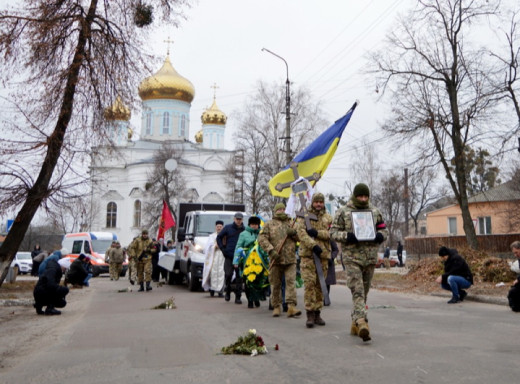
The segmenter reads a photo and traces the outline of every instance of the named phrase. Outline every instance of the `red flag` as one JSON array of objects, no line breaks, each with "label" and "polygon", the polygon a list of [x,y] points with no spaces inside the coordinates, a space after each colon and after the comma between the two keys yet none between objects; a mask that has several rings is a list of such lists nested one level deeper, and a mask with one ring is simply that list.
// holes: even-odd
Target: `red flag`
[{"label": "red flag", "polygon": [[164,235],[167,230],[176,225],[175,221],[168,207],[167,203],[163,199],[163,205],[161,217],[159,223],[158,233],[157,236],[157,240],[162,239],[160,238],[164,239]]}]

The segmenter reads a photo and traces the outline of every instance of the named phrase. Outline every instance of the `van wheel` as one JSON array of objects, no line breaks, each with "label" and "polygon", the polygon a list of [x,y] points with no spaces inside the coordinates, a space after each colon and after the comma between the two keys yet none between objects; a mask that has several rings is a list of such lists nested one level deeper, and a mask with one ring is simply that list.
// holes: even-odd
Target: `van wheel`
[{"label": "van wheel", "polygon": [[199,287],[198,281],[197,283],[193,277],[195,274],[195,270],[193,266],[190,266],[189,270],[187,275],[188,285],[189,290],[193,292],[198,291]]},{"label": "van wheel", "polygon": [[183,281],[183,277],[181,274],[169,271],[167,273],[167,281],[169,285],[181,285]]}]

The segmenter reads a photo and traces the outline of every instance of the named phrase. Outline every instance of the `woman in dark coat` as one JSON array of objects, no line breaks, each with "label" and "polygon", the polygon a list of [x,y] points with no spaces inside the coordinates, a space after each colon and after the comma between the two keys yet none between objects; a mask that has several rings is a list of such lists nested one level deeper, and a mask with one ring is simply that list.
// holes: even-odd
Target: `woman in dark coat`
[{"label": "woman in dark coat", "polygon": [[31,276],[38,276],[38,269],[41,262],[42,261],[37,261],[36,262],[35,257],[39,255],[42,251],[39,244],[36,244],[34,247],[33,251],[31,252],[31,256],[33,263],[31,271]]},{"label": "woman in dark coat", "polygon": [[[56,260],[49,260],[43,273],[40,277],[34,289],[33,293],[35,301],[34,307],[38,315],[59,315],[62,313],[54,308],[62,308],[66,306],[65,296],[69,293],[69,288],[59,285],[63,272],[62,268]],[[43,306],[47,306],[45,312],[43,310]]]}]

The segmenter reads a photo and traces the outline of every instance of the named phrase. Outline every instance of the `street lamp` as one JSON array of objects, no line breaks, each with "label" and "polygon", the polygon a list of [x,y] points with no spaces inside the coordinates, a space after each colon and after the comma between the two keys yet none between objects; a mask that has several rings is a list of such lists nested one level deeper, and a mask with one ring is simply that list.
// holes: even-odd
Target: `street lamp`
[{"label": "street lamp", "polygon": [[287,74],[286,81],[286,112],[285,110],[286,118],[286,125],[285,136],[283,139],[287,140],[285,143],[286,161],[288,165],[292,159],[291,153],[290,134],[290,83],[289,78],[288,65],[285,59],[277,54],[265,48],[262,48],[262,51],[265,51],[277,57],[285,62]]}]

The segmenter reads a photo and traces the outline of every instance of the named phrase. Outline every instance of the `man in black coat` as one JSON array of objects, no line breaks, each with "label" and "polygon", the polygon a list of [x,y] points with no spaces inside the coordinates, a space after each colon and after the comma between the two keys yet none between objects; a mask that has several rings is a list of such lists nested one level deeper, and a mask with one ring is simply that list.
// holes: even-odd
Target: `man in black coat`
[{"label": "man in black coat", "polygon": [[[34,308],[35,308],[38,315],[59,315],[62,313],[54,308],[62,308],[66,306],[65,296],[69,293],[69,288],[59,285],[61,278],[63,274],[63,270],[56,260],[49,260],[34,289],[33,295],[35,300]],[[43,310],[43,306],[47,306],[45,312]]]},{"label": "man in black coat", "polygon": [[459,255],[456,249],[450,249],[444,246],[439,249],[439,256],[443,258],[444,264],[444,274],[440,276],[436,279],[436,282],[440,283],[442,288],[452,292],[452,297],[448,302],[448,304],[453,304],[462,302],[467,295],[466,289],[470,287],[473,283],[473,276],[469,267],[465,260]]},{"label": "man in black coat", "polygon": [[[233,265],[233,259],[236,245],[240,234],[245,228],[243,224],[243,213],[237,212],[234,216],[234,222],[225,226],[224,227],[217,236],[217,245],[222,252],[225,259],[224,263],[225,283],[225,300],[230,301],[231,286],[231,282],[235,269]],[[235,304],[241,304],[241,287],[238,283],[235,292]],[[236,279],[240,279],[238,269],[236,271]]]},{"label": "man in black coat", "polygon": [[[508,293],[508,300],[510,308],[515,312],[520,312],[520,274],[518,274],[517,277]],[[512,251],[514,255],[517,259],[520,265],[520,241],[514,241],[510,246]]]}]

